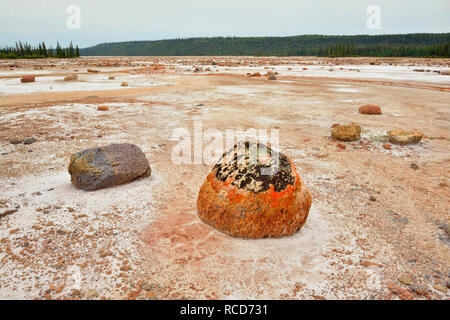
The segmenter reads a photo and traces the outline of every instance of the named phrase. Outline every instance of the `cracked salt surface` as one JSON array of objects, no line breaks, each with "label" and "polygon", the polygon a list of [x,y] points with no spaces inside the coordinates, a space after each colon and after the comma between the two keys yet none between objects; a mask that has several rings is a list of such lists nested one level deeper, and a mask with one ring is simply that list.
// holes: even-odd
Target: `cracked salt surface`
[{"label": "cracked salt surface", "polygon": [[247,275],[248,279],[243,279],[237,274],[224,275],[219,282],[220,287],[229,288],[232,294],[225,296],[224,299],[273,299],[275,293],[279,295],[286,294],[290,295],[294,284],[298,282],[306,285],[309,290],[317,290],[326,287],[326,275],[332,271],[326,258],[320,254],[328,249],[337,232],[326,219],[319,204],[313,202],[307,221],[300,231],[293,236],[277,239],[244,240],[240,239],[230,239],[232,255],[251,262],[240,263],[239,273]]},{"label": "cracked salt surface", "polygon": [[[5,261],[6,252],[0,252],[0,258],[4,279],[9,278],[7,286],[0,287],[0,298],[15,299],[28,299],[40,295],[39,291],[55,282],[55,274],[64,279],[65,287],[61,294],[70,294],[72,289],[93,288],[108,293],[117,282],[118,269],[116,257],[119,252],[128,252],[127,258],[132,264],[138,260],[138,251],[135,231],[140,229],[152,220],[155,212],[153,190],[164,180],[153,167],[151,177],[135,181],[127,184],[90,192],[79,190],[72,186],[69,173],[61,171],[0,181],[0,192],[11,204],[22,204],[18,211],[0,221],[0,238],[7,238],[13,241],[15,237],[26,237],[30,242],[36,239],[32,246],[34,251],[42,253],[35,255],[23,268],[17,268],[13,261]],[[46,223],[50,221],[54,227],[64,232],[77,233],[79,242],[70,246],[57,241],[63,236],[53,236],[51,243],[53,250],[46,249],[50,234],[45,234],[43,239],[39,229],[33,228],[35,224],[42,221]],[[116,255],[109,258],[114,277],[97,272],[93,266],[81,269],[79,265],[96,258],[97,252],[104,245]],[[67,264],[63,269],[55,270],[51,252],[59,245],[64,246],[59,249],[75,253],[80,257]],[[74,271],[82,281],[77,284],[73,280]],[[18,228],[19,232],[11,236],[8,231],[12,228]],[[22,248],[16,246],[13,249],[17,255]],[[30,271],[35,277],[25,277]],[[103,235],[102,230],[114,231]],[[88,235],[93,233],[97,235],[93,238]],[[38,208],[48,208],[38,212]],[[79,219],[80,213],[84,218]],[[73,212],[68,211],[69,206]],[[41,283],[38,287],[37,282]]]}]

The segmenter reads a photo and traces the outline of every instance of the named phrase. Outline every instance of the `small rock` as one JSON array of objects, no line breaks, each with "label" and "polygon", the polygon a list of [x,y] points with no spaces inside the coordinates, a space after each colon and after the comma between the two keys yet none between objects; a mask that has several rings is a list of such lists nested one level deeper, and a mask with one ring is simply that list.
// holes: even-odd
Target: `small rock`
[{"label": "small rock", "polygon": [[33,138],[26,138],[23,143],[26,145],[29,145],[34,143],[38,140],[37,139]]},{"label": "small rock", "polygon": [[446,293],[447,293],[448,290],[447,287],[441,284],[435,284],[434,283],[433,288],[441,292]]},{"label": "small rock", "polygon": [[383,148],[387,150],[391,150],[392,148],[390,144],[383,144]]},{"label": "small rock", "polygon": [[425,296],[428,294],[428,290],[425,286],[421,285],[412,284],[410,287],[411,290],[418,295]]},{"label": "small rock", "polygon": [[98,295],[98,294],[96,290],[92,289],[91,289],[87,291],[86,298],[88,299],[92,299],[99,296]]},{"label": "small rock", "polygon": [[353,124],[346,125],[334,124],[332,127],[331,134],[333,138],[342,141],[351,141],[360,140],[361,127],[359,125],[352,123]]},{"label": "small rock", "polygon": [[116,78],[113,76],[109,76],[108,78],[109,80],[113,80]]},{"label": "small rock", "polygon": [[26,83],[35,82],[35,76],[33,75],[26,75],[22,77],[21,80],[22,83]]},{"label": "small rock", "polygon": [[394,130],[388,132],[389,140],[392,143],[402,145],[414,144],[418,144],[422,139],[423,135],[423,133],[416,131]]},{"label": "small rock", "polygon": [[128,83],[127,82],[123,82],[122,81],[121,86],[124,87],[128,86]]},{"label": "small rock", "polygon": [[443,229],[446,233],[449,238],[450,238],[450,224],[445,224],[443,227]]},{"label": "small rock", "polygon": [[340,143],[338,143],[337,146],[339,149],[346,149],[346,146],[344,144]]},{"label": "small rock", "polygon": [[277,78],[274,74],[270,74],[272,75],[269,75],[268,80],[277,80]]},{"label": "small rock", "polygon": [[9,209],[11,210],[7,210],[0,214],[0,218],[1,218],[14,213],[18,211],[18,209]]},{"label": "small rock", "polygon": [[99,256],[102,258],[104,258],[108,256],[112,256],[113,255],[112,251],[108,250],[100,250],[99,252]]},{"label": "small rock", "polygon": [[410,168],[414,170],[418,170],[419,168],[419,166],[415,163],[411,163]]},{"label": "small rock", "polygon": [[78,79],[78,75],[76,74],[71,74],[73,75],[69,75],[65,77],[64,76],[64,81],[74,81]]},{"label": "small rock", "polygon": [[71,293],[72,297],[80,297],[81,295],[81,291],[78,289],[73,289]]},{"label": "small rock", "polygon": [[109,109],[109,107],[105,105],[100,105],[102,106],[98,106],[97,109],[99,111],[108,111]]},{"label": "small rock", "polygon": [[87,72],[94,73],[98,73],[99,71],[100,70],[89,69],[88,67]]},{"label": "small rock", "polygon": [[413,282],[413,281],[410,276],[409,276],[405,274],[403,275],[397,279],[399,282],[405,285],[409,285],[408,286],[412,284]]},{"label": "small rock", "polygon": [[150,291],[153,290],[153,286],[150,285],[146,283],[145,282],[142,286],[142,289],[146,291]]},{"label": "small rock", "polygon": [[17,138],[13,138],[9,140],[9,143],[14,144],[18,144],[23,143],[23,139],[19,138],[15,137]]},{"label": "small rock", "polygon": [[360,107],[359,108],[359,113],[369,115],[380,115],[382,114],[381,107],[377,105],[373,105],[369,104],[368,105],[364,105]]},{"label": "small rock", "polygon": [[371,200],[369,201],[375,202],[376,200],[376,199],[372,194],[369,199]]}]

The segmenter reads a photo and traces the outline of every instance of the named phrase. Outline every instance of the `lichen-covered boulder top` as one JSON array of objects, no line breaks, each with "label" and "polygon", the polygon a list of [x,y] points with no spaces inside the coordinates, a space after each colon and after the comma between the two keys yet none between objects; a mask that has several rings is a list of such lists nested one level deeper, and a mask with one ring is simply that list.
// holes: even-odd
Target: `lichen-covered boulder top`
[{"label": "lichen-covered boulder top", "polygon": [[[275,152],[265,145],[246,142],[240,142],[224,154],[207,177],[200,190],[197,202],[198,214],[202,221],[223,232],[234,237],[251,238],[280,237],[290,235],[300,230],[306,221],[311,204],[311,196],[306,187],[302,182],[293,164],[284,154]],[[262,153],[252,159],[252,150],[263,150],[267,148],[267,156]]]},{"label": "lichen-covered boulder top", "polygon": [[83,150],[72,155],[70,161],[68,170],[71,175],[71,181],[76,188],[83,189],[89,191],[95,190],[121,184],[132,181],[139,178],[150,176],[151,169],[148,161],[141,149],[135,145],[127,143],[121,144],[113,144],[101,147]]}]

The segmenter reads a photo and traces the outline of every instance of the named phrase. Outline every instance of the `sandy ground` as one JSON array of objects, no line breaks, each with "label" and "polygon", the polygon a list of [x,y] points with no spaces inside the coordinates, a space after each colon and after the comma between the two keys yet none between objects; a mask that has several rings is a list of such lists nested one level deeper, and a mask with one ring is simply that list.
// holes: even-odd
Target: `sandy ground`
[{"label": "sandy ground", "polygon": [[[438,73],[449,69],[449,59],[355,59],[210,57],[123,58],[85,58],[70,60],[22,60],[0,61],[0,245],[0,299],[403,299],[449,299],[450,269],[449,237],[444,228],[449,225],[450,145],[450,77]],[[280,239],[247,240],[231,238],[202,223],[196,215],[196,201],[199,188],[212,168],[211,164],[173,164],[170,154],[179,141],[172,136],[175,129],[184,127],[192,133],[195,120],[202,120],[203,130],[279,129],[280,149],[292,160],[313,196],[313,204],[306,224],[297,235]],[[137,144],[149,159],[152,169],[151,177],[116,187],[90,192],[79,191],[71,185],[67,167],[71,154],[82,149],[120,142]],[[345,144],[342,150],[330,137],[330,125],[357,121],[362,127],[362,141]],[[386,148],[386,131],[397,128],[420,130],[426,135],[419,145]],[[383,116],[370,116],[358,114],[358,106],[368,103],[382,105]],[[276,82],[263,77],[247,77],[247,73],[279,72]],[[9,140],[16,137],[37,139],[36,143],[12,145]],[[36,74],[36,83],[20,83],[20,75]],[[64,75],[78,73],[79,81],[62,82]],[[98,105],[109,105],[110,111],[97,111]],[[87,73],[86,68],[98,69],[100,73]],[[120,87],[121,81],[127,81],[130,87]]]}]

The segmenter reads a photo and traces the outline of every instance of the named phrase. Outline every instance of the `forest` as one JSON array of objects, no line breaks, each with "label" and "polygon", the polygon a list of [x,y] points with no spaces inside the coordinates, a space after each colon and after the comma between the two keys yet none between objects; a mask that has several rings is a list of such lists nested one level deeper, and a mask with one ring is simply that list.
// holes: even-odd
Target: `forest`
[{"label": "forest", "polygon": [[243,56],[305,56],[338,57],[370,56],[377,57],[450,57],[450,33],[430,34],[369,35],[342,36],[308,35],[285,37],[224,37],[179,39],[148,41],[136,41],[109,43],[105,43],[79,50],[82,56],[217,56],[221,55],[226,56],[238,55]]},{"label": "forest", "polygon": [[72,41],[69,46],[70,47],[62,48],[58,41],[54,50],[51,46],[49,49],[43,41],[36,46],[33,46],[27,43],[22,43],[21,41],[17,41],[14,46],[10,46],[0,47],[0,59],[19,59],[23,58],[27,59],[50,58],[74,58],[80,56],[80,50],[77,44],[74,49]]}]

